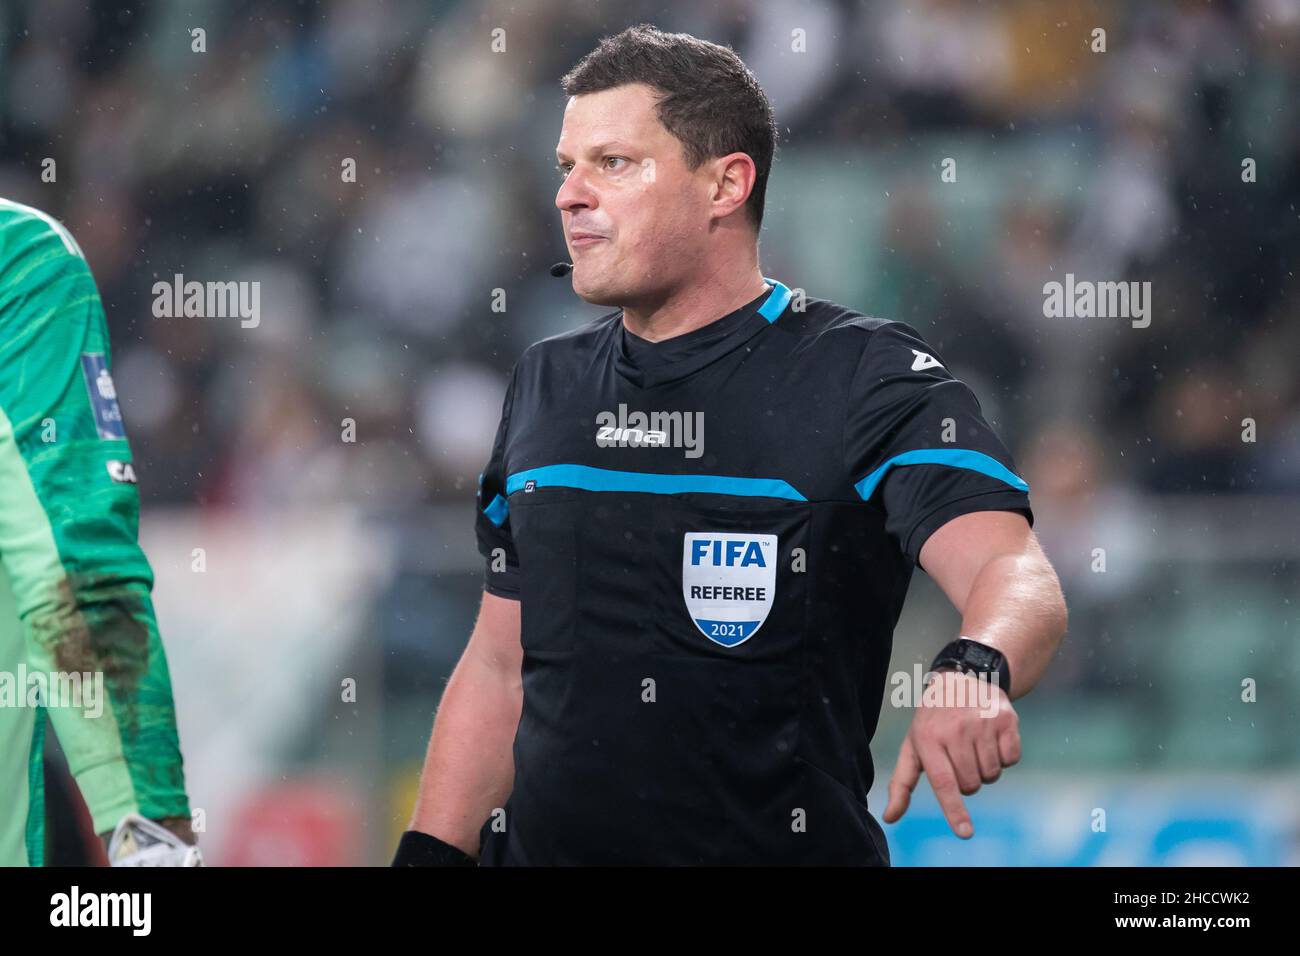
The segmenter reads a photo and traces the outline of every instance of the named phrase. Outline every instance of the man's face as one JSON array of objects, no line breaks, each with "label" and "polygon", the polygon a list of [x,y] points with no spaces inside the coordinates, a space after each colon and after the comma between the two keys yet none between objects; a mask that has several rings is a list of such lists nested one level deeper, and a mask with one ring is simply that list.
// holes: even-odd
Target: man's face
[{"label": "man's face", "polygon": [[650,299],[688,278],[699,265],[710,223],[711,163],[705,162],[694,173],[687,169],[681,143],[661,125],[655,114],[655,90],[643,84],[633,84],[569,98],[557,150],[557,162],[564,178],[556,198],[572,263],[574,291],[586,301],[602,305],[623,305]]}]

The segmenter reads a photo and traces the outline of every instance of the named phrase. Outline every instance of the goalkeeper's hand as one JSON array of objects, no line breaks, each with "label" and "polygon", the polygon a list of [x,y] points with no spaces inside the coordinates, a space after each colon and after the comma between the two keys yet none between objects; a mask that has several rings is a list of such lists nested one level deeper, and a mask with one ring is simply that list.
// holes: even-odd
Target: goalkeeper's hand
[{"label": "goalkeeper's hand", "polygon": [[133,813],[123,818],[112,833],[107,850],[110,865],[116,867],[184,867],[205,866],[198,846],[189,844],[156,822]]}]

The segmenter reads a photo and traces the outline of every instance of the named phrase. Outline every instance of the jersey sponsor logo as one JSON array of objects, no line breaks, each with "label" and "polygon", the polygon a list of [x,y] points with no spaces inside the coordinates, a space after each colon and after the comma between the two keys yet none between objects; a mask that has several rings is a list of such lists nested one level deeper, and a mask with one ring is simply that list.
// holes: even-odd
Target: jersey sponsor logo
[{"label": "jersey sponsor logo", "polygon": [[748,640],[761,627],[772,607],[776,587],[777,535],[725,532],[688,532],[683,537],[683,595],[692,621],[706,638],[724,647],[734,647]]},{"label": "jersey sponsor logo", "polygon": [[626,403],[620,403],[617,411],[599,411],[596,416],[596,443],[598,447],[671,447],[684,449],[683,456],[687,458],[700,458],[703,454],[704,412],[658,411],[649,412],[635,411],[629,412]]},{"label": "jersey sponsor logo", "polygon": [[84,377],[86,382],[100,439],[122,439],[126,437],[122,418],[114,384],[107,367],[106,356],[102,353],[82,353],[80,357]]},{"label": "jersey sponsor logo", "polygon": [[114,482],[135,484],[138,482],[131,462],[120,461],[116,460],[110,460],[106,462],[107,471]]},{"label": "jersey sponsor logo", "polygon": [[635,447],[643,444],[647,446],[665,446],[668,442],[668,436],[666,432],[657,430],[644,430],[632,428],[620,428],[613,426],[604,426],[597,429],[597,442],[601,447],[623,444]]},{"label": "jersey sponsor logo", "polygon": [[915,357],[911,367],[912,370],[918,371],[936,367],[943,368],[944,366],[933,356],[915,349],[911,349]]}]

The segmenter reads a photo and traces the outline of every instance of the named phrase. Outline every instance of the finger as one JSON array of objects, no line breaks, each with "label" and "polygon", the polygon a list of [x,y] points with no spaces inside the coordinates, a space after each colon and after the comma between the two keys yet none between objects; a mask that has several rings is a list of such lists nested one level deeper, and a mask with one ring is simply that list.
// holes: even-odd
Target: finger
[{"label": "finger", "polygon": [[1000,732],[998,738],[998,745],[1000,761],[1003,767],[1012,766],[1019,762],[1021,755],[1020,741],[1018,731],[1015,727],[1008,727]]},{"label": "finger", "polygon": [[910,803],[911,794],[919,780],[922,766],[909,734],[905,739],[900,750],[899,757],[888,787],[889,795],[888,803],[883,815],[884,822],[893,823],[904,814]]},{"label": "finger", "polygon": [[955,834],[964,839],[973,835],[973,827],[960,794],[954,769],[944,748],[936,744],[921,747],[918,754],[923,764],[923,768],[947,821]]},{"label": "finger", "polygon": [[992,783],[998,780],[1002,771],[1002,766],[997,739],[993,734],[983,733],[975,740],[975,749],[981,780],[985,783]]},{"label": "finger", "polygon": [[978,791],[981,785],[981,777],[975,749],[971,740],[959,738],[944,745],[944,750],[953,768],[960,791],[963,795],[971,795]]}]

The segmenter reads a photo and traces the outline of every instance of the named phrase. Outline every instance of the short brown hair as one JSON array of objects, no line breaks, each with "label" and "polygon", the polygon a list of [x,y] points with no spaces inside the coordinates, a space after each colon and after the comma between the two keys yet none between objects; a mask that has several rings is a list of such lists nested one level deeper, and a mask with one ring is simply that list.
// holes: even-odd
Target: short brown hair
[{"label": "short brown hair", "polygon": [[682,33],[667,34],[645,22],[604,39],[560,80],[567,96],[599,92],[627,84],[644,83],[661,92],[656,113],[662,125],[682,143],[688,169],[697,169],[705,160],[743,151],[756,165],[756,180],[745,207],[757,233],[762,223],[766,188],[776,147],[777,132],[771,104],[752,72],[732,49]]}]

